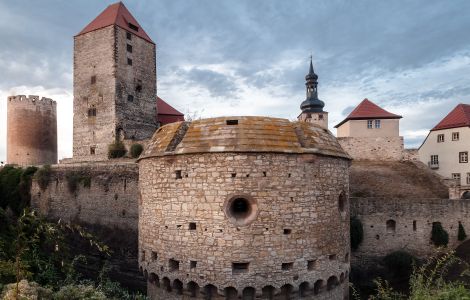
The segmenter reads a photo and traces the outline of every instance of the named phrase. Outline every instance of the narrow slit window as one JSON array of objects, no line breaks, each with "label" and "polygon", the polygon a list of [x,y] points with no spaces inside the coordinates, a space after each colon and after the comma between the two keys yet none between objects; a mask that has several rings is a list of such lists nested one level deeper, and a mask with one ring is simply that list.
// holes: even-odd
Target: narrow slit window
[{"label": "narrow slit window", "polygon": [[128,40],[132,40],[132,34],[130,32],[126,32],[126,37]]},{"label": "narrow slit window", "polygon": [[96,76],[94,75],[92,76],[91,77],[91,84],[95,84],[96,82]]}]

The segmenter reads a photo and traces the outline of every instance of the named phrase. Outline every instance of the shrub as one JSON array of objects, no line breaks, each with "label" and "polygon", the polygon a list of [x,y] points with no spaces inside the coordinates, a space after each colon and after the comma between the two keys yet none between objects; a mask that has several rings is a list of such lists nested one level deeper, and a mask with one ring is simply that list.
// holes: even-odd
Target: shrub
[{"label": "shrub", "polygon": [[98,290],[92,285],[67,285],[62,287],[59,291],[55,293],[53,299],[56,300],[84,300],[88,299],[97,300],[103,300],[107,299],[106,295],[102,291]]},{"label": "shrub", "polygon": [[363,240],[363,229],[362,222],[356,217],[351,217],[350,220],[350,235],[351,247],[353,251],[357,250],[357,249]]},{"label": "shrub", "polygon": [[130,148],[130,153],[132,158],[138,158],[141,154],[143,151],[143,146],[141,144],[135,143],[137,144],[133,144]]},{"label": "shrub", "polygon": [[458,239],[459,241],[463,241],[465,240],[467,236],[464,228],[461,222],[459,222],[458,231]]},{"label": "shrub", "polygon": [[22,169],[7,165],[7,166],[0,170],[0,207],[5,208],[14,206],[21,201],[19,190],[19,184],[21,180]]},{"label": "shrub", "polygon": [[65,176],[67,181],[67,186],[70,193],[75,193],[78,189],[80,183],[82,183],[84,187],[89,188],[90,188],[91,184],[91,177],[88,175],[84,174],[84,171],[68,171]]},{"label": "shrub", "polygon": [[440,222],[434,222],[432,225],[431,239],[435,246],[447,246],[449,239],[448,233],[444,230]]},{"label": "shrub", "polygon": [[48,186],[50,181],[51,175],[51,169],[50,165],[44,165],[43,167],[38,170],[34,176],[40,188],[44,191]]},{"label": "shrub", "polygon": [[390,253],[384,257],[383,261],[388,270],[394,274],[401,277],[404,276],[409,276],[411,273],[413,264],[417,259],[407,252],[403,251],[396,251],[391,253]]},{"label": "shrub", "polygon": [[125,145],[121,142],[120,141],[116,141],[108,146],[108,158],[118,158],[123,157],[126,153]]}]

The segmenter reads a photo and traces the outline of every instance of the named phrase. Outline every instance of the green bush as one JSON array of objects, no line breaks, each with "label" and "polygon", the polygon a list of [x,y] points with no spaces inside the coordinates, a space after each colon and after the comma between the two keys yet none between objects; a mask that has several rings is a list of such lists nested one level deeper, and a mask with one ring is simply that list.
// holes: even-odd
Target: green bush
[{"label": "green bush", "polygon": [[65,175],[67,182],[67,186],[70,193],[75,193],[78,189],[80,183],[82,183],[83,187],[90,188],[91,184],[91,177],[84,172],[86,171],[67,171]]},{"label": "green bush", "polygon": [[350,218],[350,235],[351,247],[353,251],[357,250],[357,249],[363,240],[363,228],[362,223],[356,216]]},{"label": "green bush", "polygon": [[16,215],[20,214],[25,207],[29,205],[30,199],[31,178],[38,168],[34,167],[29,167],[25,169],[9,166],[5,166],[0,172],[0,207],[5,208],[9,207]]},{"label": "green bush", "polygon": [[143,151],[143,146],[140,144],[136,143],[136,144],[131,145],[130,150],[130,154],[132,158],[138,158],[140,156]]},{"label": "green bush", "polygon": [[467,236],[464,228],[461,222],[459,220],[458,233],[458,239],[459,241],[463,241],[465,240]]},{"label": "green bush", "polygon": [[403,251],[395,251],[385,256],[383,260],[384,264],[390,272],[397,276],[401,277],[410,275],[413,268],[413,263],[417,260],[412,255],[407,252]]},{"label": "green bush", "polygon": [[431,239],[435,246],[447,246],[449,239],[448,233],[445,231],[440,222],[434,222],[432,225]]},{"label": "green bush", "polygon": [[62,287],[59,291],[55,293],[53,299],[56,300],[89,300],[87,299],[96,300],[104,300],[108,299],[105,294],[101,291],[96,289],[93,285],[67,285]]},{"label": "green bush", "polygon": [[51,175],[51,169],[50,165],[44,165],[43,167],[36,171],[35,178],[40,188],[44,191],[48,186],[50,181]]},{"label": "green bush", "polygon": [[126,154],[127,150],[125,149],[125,145],[121,142],[120,141],[116,141],[108,146],[108,158],[118,158],[122,157]]}]

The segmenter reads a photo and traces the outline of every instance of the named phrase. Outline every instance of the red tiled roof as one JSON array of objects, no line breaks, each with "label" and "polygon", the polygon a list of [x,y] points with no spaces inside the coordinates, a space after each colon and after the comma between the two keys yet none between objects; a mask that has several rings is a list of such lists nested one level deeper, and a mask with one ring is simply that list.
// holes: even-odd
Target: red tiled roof
[{"label": "red tiled roof", "polygon": [[[110,5],[99,15],[80,32],[77,36],[96,30],[112,25],[116,25],[154,44],[154,43],[151,39],[146,33],[137,21],[131,14],[122,2],[118,2]],[[131,24],[137,27],[137,30],[131,28],[129,24]]]},{"label": "red tiled roof", "polygon": [[451,112],[434,127],[431,131],[436,130],[447,129],[461,127],[465,127],[470,126],[470,104],[458,104]]},{"label": "red tiled roof", "polygon": [[157,103],[156,101],[157,109],[157,120],[160,124],[162,126],[171,123],[182,121],[184,121],[184,114],[180,112],[167,103],[162,99],[159,97],[157,97]]},{"label": "red tiled roof", "polygon": [[349,120],[354,120],[375,119],[398,119],[402,118],[402,116],[391,113],[385,110],[377,105],[366,98],[341,122],[334,127],[336,128],[340,126]]}]

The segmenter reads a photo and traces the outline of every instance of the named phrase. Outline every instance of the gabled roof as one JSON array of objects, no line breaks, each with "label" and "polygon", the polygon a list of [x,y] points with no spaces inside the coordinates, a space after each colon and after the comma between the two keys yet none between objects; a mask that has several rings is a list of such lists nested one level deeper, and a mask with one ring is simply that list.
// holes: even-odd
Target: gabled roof
[{"label": "gabled roof", "polygon": [[154,43],[151,39],[146,33],[137,21],[128,10],[122,2],[118,2],[110,5],[90,23],[79,33],[78,32],[77,36],[93,31],[112,25],[118,26],[154,44]]},{"label": "gabled roof", "polygon": [[402,116],[391,113],[385,110],[377,105],[366,98],[341,122],[334,127],[337,128],[347,121],[352,120],[377,119],[398,119],[402,118]]},{"label": "gabled roof", "polygon": [[162,99],[161,98],[157,96],[157,111],[159,115],[170,115],[179,116],[183,116],[185,115],[174,108]]},{"label": "gabled roof", "polygon": [[470,104],[458,104],[451,112],[434,127],[431,131],[445,129],[470,126]]}]

